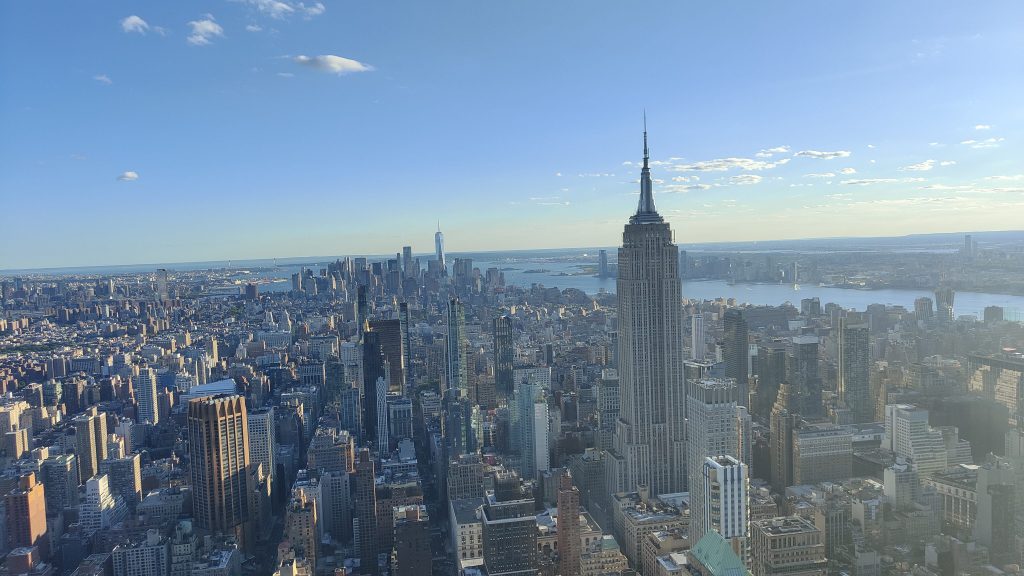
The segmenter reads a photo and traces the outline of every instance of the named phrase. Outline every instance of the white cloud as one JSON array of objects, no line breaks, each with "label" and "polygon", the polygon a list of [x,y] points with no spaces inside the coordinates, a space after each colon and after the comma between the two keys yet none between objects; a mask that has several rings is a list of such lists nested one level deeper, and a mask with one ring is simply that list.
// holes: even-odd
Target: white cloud
[{"label": "white cloud", "polygon": [[952,160],[944,160],[946,161],[941,161],[939,162],[939,166],[947,166],[956,165],[957,163],[956,161]]},{"label": "white cloud", "polygon": [[327,55],[309,56],[301,55],[294,57],[293,61],[299,64],[318,70],[338,75],[361,72],[372,71],[373,67],[355,60],[334,55]]},{"label": "white cloud", "polygon": [[276,75],[280,77],[286,78],[290,78],[294,77],[294,74],[289,72],[278,72]]},{"label": "white cloud", "polygon": [[775,154],[780,154],[789,152],[790,148],[784,145],[776,147],[767,149],[763,149],[754,155],[760,158],[767,158],[771,157]]},{"label": "white cloud", "polygon": [[929,142],[929,146],[932,147],[944,147],[945,145],[939,142]]},{"label": "white cloud", "polygon": [[873,144],[867,144],[867,148],[872,149],[874,149],[876,146]]},{"label": "white cloud", "polygon": [[804,177],[809,178],[834,178],[836,173],[828,172],[825,173],[816,173],[804,174]]},{"label": "white cloud", "polygon": [[324,4],[320,2],[316,2],[308,6],[301,2],[298,5],[299,9],[308,17],[317,16],[322,14],[327,10]]},{"label": "white cloud", "polygon": [[926,178],[869,178],[867,179],[852,179],[840,181],[840,184],[847,185],[856,185],[863,186],[879,184],[900,183],[924,182]]},{"label": "white cloud", "polygon": [[1015,175],[997,175],[989,176],[985,177],[986,180],[1009,181],[1020,181],[1024,180],[1024,174],[1017,174]]},{"label": "white cloud", "polygon": [[684,193],[692,191],[703,191],[712,188],[712,186],[708,184],[701,184],[692,184],[686,185],[678,184],[674,184],[663,186],[658,189],[658,192],[663,193]]},{"label": "white cloud", "polygon": [[556,172],[555,175],[557,177],[561,177],[562,175],[562,173],[560,172]]},{"label": "white cloud", "polygon": [[763,177],[759,175],[751,174],[741,174],[734,176],[730,177],[729,181],[734,184],[741,185],[745,185],[756,184],[762,181]]},{"label": "white cloud", "polygon": [[673,171],[727,171],[734,168],[747,171],[771,169],[789,162],[789,158],[783,158],[773,162],[758,160],[747,158],[741,158],[729,157],[731,158],[716,159],[697,162],[689,164],[680,164],[672,165],[668,168]]},{"label": "white cloud", "polygon": [[191,28],[191,33],[186,39],[189,44],[198,46],[210,44],[213,37],[223,37],[223,28],[215,22],[213,16],[209,14],[205,14],[201,20],[191,21],[187,23]]},{"label": "white cloud", "polygon": [[846,150],[832,151],[803,150],[795,153],[794,156],[829,160],[837,158],[843,158],[851,156],[851,152]]},{"label": "white cloud", "polygon": [[148,23],[140,17],[136,15],[131,15],[119,21],[124,33],[132,33],[145,34],[149,29]]},{"label": "white cloud", "polygon": [[307,18],[322,15],[326,10],[326,6],[321,2],[314,2],[307,4],[303,2],[296,2],[288,0],[236,0],[254,7],[260,13],[275,19],[283,19],[295,14],[300,14]]},{"label": "white cloud", "polygon": [[839,173],[845,175],[851,175],[856,173],[856,169],[851,167],[847,167],[839,170]]},{"label": "white cloud", "polygon": [[134,171],[125,171],[117,177],[118,182],[119,181],[129,182],[136,181],[139,177],[138,173]]},{"label": "white cloud", "polygon": [[690,182],[699,181],[700,177],[696,175],[690,176],[675,176],[670,179],[674,182]]},{"label": "white cloud", "polygon": [[975,131],[976,130],[982,131],[986,130],[990,130],[992,126],[985,124],[978,124],[974,126]]},{"label": "white cloud", "polygon": [[94,80],[102,84],[108,85],[112,84],[112,80],[108,76],[104,74],[93,75],[93,80]]},{"label": "white cloud", "polygon": [[932,159],[929,159],[922,162],[905,166],[898,169],[901,171],[928,171],[932,170],[936,163],[936,161]]},{"label": "white cloud", "polygon": [[253,24],[250,24],[245,27],[246,31],[253,32],[259,32],[263,30],[261,26]]},{"label": "white cloud", "polygon": [[1002,137],[993,137],[988,139],[980,140],[969,139],[961,142],[962,145],[968,145],[972,148],[977,149],[992,148],[999,147],[1000,143],[1006,139]]}]

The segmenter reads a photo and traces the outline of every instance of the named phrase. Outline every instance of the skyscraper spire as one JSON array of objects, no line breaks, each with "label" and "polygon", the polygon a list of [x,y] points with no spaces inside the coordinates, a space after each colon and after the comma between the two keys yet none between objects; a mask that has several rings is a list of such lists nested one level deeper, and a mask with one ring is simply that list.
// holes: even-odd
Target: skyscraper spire
[{"label": "skyscraper spire", "polygon": [[650,173],[649,162],[649,152],[647,139],[646,120],[646,114],[644,111],[644,143],[643,164],[640,183],[641,185],[640,197],[636,214],[630,220],[631,223],[640,223],[663,222],[663,220],[656,210],[653,198],[652,182]]}]

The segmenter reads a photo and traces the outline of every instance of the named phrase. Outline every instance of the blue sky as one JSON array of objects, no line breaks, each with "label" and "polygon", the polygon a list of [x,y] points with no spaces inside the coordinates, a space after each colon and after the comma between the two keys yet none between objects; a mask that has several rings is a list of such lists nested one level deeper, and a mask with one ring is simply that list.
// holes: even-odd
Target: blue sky
[{"label": "blue sky", "polygon": [[429,252],[433,229],[440,220],[450,250],[616,245],[637,198],[642,110],[647,109],[658,209],[672,222],[679,243],[1020,228],[1024,207],[1024,3],[1007,2],[634,2],[588,1],[297,2],[277,0],[194,2],[52,2],[19,0],[0,4],[0,186],[5,234],[0,246],[0,268],[11,268],[393,252],[404,244]]}]

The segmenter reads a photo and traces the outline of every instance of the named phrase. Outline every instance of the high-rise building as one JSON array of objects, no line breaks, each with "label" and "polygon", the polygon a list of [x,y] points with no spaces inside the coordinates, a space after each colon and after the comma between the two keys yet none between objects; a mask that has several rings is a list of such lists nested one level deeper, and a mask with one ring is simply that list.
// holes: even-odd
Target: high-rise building
[{"label": "high-rise building", "polygon": [[414,371],[412,363],[413,353],[412,355],[411,318],[411,310],[408,302],[401,302],[399,305],[399,315],[400,325],[403,343],[404,365],[406,370],[405,375],[406,389],[410,390],[415,387],[414,378]]},{"label": "high-rise building", "polygon": [[38,547],[40,555],[44,558],[49,558],[49,546],[46,517],[46,502],[44,486],[37,481],[35,473],[29,472],[19,478],[17,486],[4,496],[6,520],[6,545],[9,549],[23,547]]},{"label": "high-rise building", "polygon": [[395,506],[394,535],[394,576],[415,576],[432,573],[433,558],[431,548],[431,536],[426,506],[419,504]]},{"label": "high-rise building", "polygon": [[825,576],[827,562],[822,532],[809,521],[799,516],[773,518],[752,522],[750,530],[750,539],[751,571],[754,576]]},{"label": "high-rise building", "polygon": [[702,481],[705,462],[708,457],[731,456],[735,458],[739,443],[736,416],[737,412],[736,385],[731,379],[705,379],[688,382],[689,396],[687,402],[687,452],[691,516],[694,520],[691,525],[691,536],[695,542],[699,540],[710,523],[707,519],[712,512],[706,509],[707,499]]},{"label": "high-rise building", "polygon": [[120,495],[114,494],[111,489],[108,476],[104,475],[98,475],[86,481],[84,499],[80,505],[79,522],[83,531],[87,534],[106,529],[124,520],[128,512],[126,505]]},{"label": "high-rise building", "polygon": [[493,338],[495,386],[499,403],[505,403],[512,394],[514,385],[513,376],[515,349],[514,351],[514,338],[511,318],[505,314],[493,319]]},{"label": "high-rise building", "polygon": [[134,380],[135,387],[134,388],[136,401],[138,406],[138,420],[140,423],[147,422],[151,424],[157,424],[159,421],[159,417],[157,393],[157,380],[155,371],[151,368],[147,367],[140,368],[139,374]]},{"label": "high-rise building", "polygon": [[799,397],[791,393],[792,386],[785,382],[781,382],[777,397],[772,409],[770,419],[770,440],[769,453],[771,473],[771,485],[776,491],[781,492],[786,488],[794,484],[793,448],[794,444],[794,432],[799,425],[800,418],[795,409],[800,405]]},{"label": "high-rise building", "polygon": [[942,287],[935,290],[935,301],[938,321],[947,323],[951,322],[955,319],[954,306],[955,293],[953,289],[949,287]]},{"label": "high-rise building", "polygon": [[75,435],[76,457],[78,461],[80,481],[84,482],[99,473],[99,463],[106,458],[108,454],[106,414],[98,411],[97,407],[91,406],[83,413],[73,418],[72,422],[75,429]]},{"label": "high-rise building", "polygon": [[193,498],[193,517],[198,528],[214,533],[235,534],[240,542],[245,542],[246,525],[250,519],[248,479],[250,464],[247,409],[244,397],[235,394],[192,399],[188,406],[188,425],[191,463],[190,467]]},{"label": "high-rise building", "polygon": [[169,539],[161,535],[160,531],[156,529],[149,529],[145,536],[135,541],[125,542],[117,545],[111,553],[114,571],[114,576],[169,576],[171,568],[171,544]]},{"label": "high-rise building", "polygon": [[447,384],[447,389],[453,389],[464,390],[468,395],[468,378],[467,339],[465,325],[465,309],[463,303],[457,298],[453,298],[448,301],[447,312],[447,368],[446,372]]},{"label": "high-rise building", "polygon": [[989,548],[993,565],[1006,565],[1017,561],[1020,555],[1015,555],[1018,534],[1017,513],[1017,491],[1024,489],[1016,480],[1016,472],[1007,461],[995,461],[979,468],[976,487],[977,501],[977,518],[974,529],[974,536],[979,543]]},{"label": "high-rise building", "polygon": [[819,358],[819,340],[817,336],[811,335],[799,335],[792,338],[790,353],[787,358],[787,380],[794,389],[791,393],[800,403],[797,410],[801,415],[811,418],[821,416],[823,412],[822,399],[822,383],[820,375]]},{"label": "high-rise building", "polygon": [[514,397],[515,403],[513,414],[512,428],[515,436],[513,440],[521,461],[521,475],[528,479],[536,479],[538,474],[550,469],[549,444],[549,417],[547,389],[541,386],[524,381],[516,384]]},{"label": "high-rise building", "polygon": [[275,436],[275,411],[273,407],[247,411],[247,421],[250,457],[250,463],[254,465],[261,464],[263,468],[263,473],[270,481],[272,492],[278,488],[273,484],[276,476],[276,452],[277,448]]},{"label": "high-rise building", "polygon": [[855,423],[870,422],[874,420],[874,406],[870,393],[870,362],[869,347],[870,343],[868,326],[863,324],[851,325],[846,318],[841,318],[839,326],[839,383],[838,387],[840,399],[850,411]]},{"label": "high-rise building", "polygon": [[732,456],[724,455],[705,457],[701,478],[703,503],[700,507],[701,517],[691,517],[691,534],[698,533],[700,537],[713,530],[729,541],[737,555],[742,558],[746,558],[746,539],[748,534],[749,510],[749,483],[747,466]]},{"label": "high-rise building", "polygon": [[576,576],[580,574],[581,541],[579,516],[580,512],[580,493],[573,484],[573,478],[567,469],[559,477],[559,489],[557,497],[558,519],[557,542],[559,553],[559,575],[564,576]]},{"label": "high-rise building", "polygon": [[400,319],[387,319],[385,320],[369,320],[369,330],[380,334],[380,341],[389,370],[389,391],[405,392],[405,360],[404,345]]},{"label": "high-rise building", "polygon": [[703,313],[696,313],[691,316],[691,353],[690,358],[693,360],[703,360],[706,355],[706,340]]},{"label": "high-rise building", "polygon": [[915,470],[923,476],[942,471],[947,467],[948,459],[946,444],[941,431],[933,428],[929,425],[929,411],[912,405],[898,404],[885,406],[885,434],[882,447],[890,450],[898,457],[911,460]]},{"label": "high-rise building", "polygon": [[608,257],[607,250],[601,249],[599,252],[598,275],[599,278],[606,278],[610,276],[610,272],[608,264]]},{"label": "high-rise building", "polygon": [[672,241],[672,230],[655,208],[645,127],[644,138],[644,154],[638,209],[625,226],[618,256],[617,290],[618,308],[618,366],[620,381],[620,412],[610,464],[610,477],[616,479],[616,491],[632,490],[643,484],[654,494],[676,492],[685,490],[685,394],[681,281],[678,269],[678,248]]},{"label": "high-rise building", "polygon": [[377,428],[379,420],[377,386],[378,380],[387,380],[387,364],[380,333],[369,331],[363,333],[363,372],[362,393],[362,441],[376,443],[378,432]]},{"label": "high-rise building", "polygon": [[610,368],[602,369],[601,377],[597,388],[598,446],[603,450],[612,450],[616,423],[619,417],[620,408],[619,379],[617,370]]},{"label": "high-rise building", "polygon": [[781,341],[769,341],[763,340],[758,345],[756,366],[757,378],[757,385],[750,408],[752,414],[761,417],[768,416],[777,397],[780,384],[786,380],[786,343]]},{"label": "high-rise building", "polygon": [[537,528],[533,499],[499,501],[493,494],[489,494],[487,502],[481,508],[481,513],[484,565],[489,576],[529,576],[537,573]]},{"label": "high-rise building", "polygon": [[442,276],[447,275],[447,268],[445,258],[443,233],[441,232],[438,223],[438,228],[434,236],[435,242],[435,254]]},{"label": "high-rise building", "polygon": [[164,302],[169,300],[168,273],[167,269],[157,269],[156,274],[156,294],[159,302]]},{"label": "high-rise building", "polygon": [[354,527],[355,545],[363,570],[373,573],[377,573],[377,556],[378,552],[376,544],[377,520],[377,503],[375,479],[375,466],[368,450],[363,449],[359,452],[354,474],[354,516],[353,521]]},{"label": "high-rise building", "polygon": [[792,432],[791,460],[792,464],[792,485],[815,485],[821,482],[846,480],[853,475],[853,432],[846,427],[826,425],[802,426]]},{"label": "high-rise building", "polygon": [[724,315],[725,363],[725,377],[734,379],[737,390],[737,400],[740,405],[748,406],[749,350],[749,334],[748,325],[740,308],[727,309]]},{"label": "high-rise building", "polygon": [[402,266],[403,276],[407,278],[411,276],[413,265],[412,246],[404,246],[402,250]]},{"label": "high-rise building", "polygon": [[109,477],[110,486],[113,492],[121,497],[131,510],[142,500],[141,459],[141,455],[136,453],[120,458],[110,458],[100,463],[100,472]]},{"label": "high-rise building", "polygon": [[53,456],[43,461],[40,471],[40,478],[45,488],[47,516],[56,516],[62,513],[64,509],[76,507],[79,502],[79,470],[76,454],[62,454]]}]

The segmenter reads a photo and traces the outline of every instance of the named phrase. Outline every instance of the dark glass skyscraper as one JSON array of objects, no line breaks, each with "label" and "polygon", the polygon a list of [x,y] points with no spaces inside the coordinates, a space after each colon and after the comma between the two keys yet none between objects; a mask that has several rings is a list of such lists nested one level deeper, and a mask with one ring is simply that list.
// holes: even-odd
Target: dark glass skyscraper
[{"label": "dark glass skyscraper", "polygon": [[493,319],[493,338],[496,393],[500,402],[506,401],[512,395],[513,387],[514,352],[512,322],[510,317],[504,315]]},{"label": "dark glass skyscraper", "polygon": [[748,380],[749,376],[748,363],[749,354],[748,331],[748,326],[741,310],[735,308],[727,310],[724,315],[725,356],[726,366],[726,377],[736,380],[737,399],[740,405],[747,406],[749,402],[749,395]]}]

